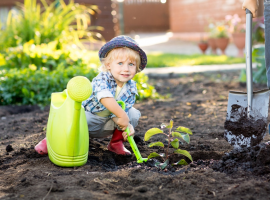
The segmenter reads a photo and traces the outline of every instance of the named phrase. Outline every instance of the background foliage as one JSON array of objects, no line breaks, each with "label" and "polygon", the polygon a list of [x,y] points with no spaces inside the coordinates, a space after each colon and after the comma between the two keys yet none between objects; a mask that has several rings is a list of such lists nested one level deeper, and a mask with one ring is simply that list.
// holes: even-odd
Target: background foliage
[{"label": "background foliage", "polygon": [[[252,54],[252,58],[256,64],[256,69],[253,69],[253,80],[255,83],[266,84],[267,82],[266,70],[265,63],[265,47],[264,43],[263,45],[254,46]],[[240,80],[240,82],[246,82],[246,70],[242,68],[241,73],[239,78]]]},{"label": "background foliage", "polygon": [[[20,5],[17,13],[10,11],[6,24],[2,24],[0,28],[0,45],[1,49],[0,60],[0,105],[19,104],[28,104],[49,105],[51,93],[63,91],[66,87],[68,81],[73,77],[78,75],[85,76],[91,81],[98,73],[97,69],[100,64],[97,52],[87,51],[83,45],[84,41],[90,42],[97,39],[102,39],[101,34],[91,31],[101,29],[101,27],[89,26],[90,22],[90,15],[99,10],[96,6],[86,7],[82,5],[76,4],[72,1],[68,4],[61,0],[59,6],[54,3],[47,5],[45,0],[41,0],[42,6],[36,3],[36,0],[25,0],[24,5]],[[141,72],[134,78],[137,82],[138,91],[139,95],[136,99],[141,100],[148,98],[155,98],[159,97],[154,87],[148,84],[148,77]]]},{"label": "background foliage", "polygon": [[73,0],[71,0],[69,4],[65,4],[64,0],[59,0],[60,4],[56,5],[58,1],[53,2],[48,5],[45,0],[41,0],[42,6],[35,1],[37,0],[24,0],[24,4],[18,4],[18,10],[10,10],[6,24],[0,24],[0,49],[5,49],[11,47],[16,47],[32,40],[34,44],[48,43],[56,40],[57,48],[61,48],[65,45],[70,44],[75,44],[82,47],[82,41],[86,40],[90,41],[98,38],[103,39],[100,33],[94,32],[91,30],[103,30],[103,28],[98,26],[89,26],[91,20],[90,15],[98,11],[97,5],[88,7],[79,4],[75,4]]}]

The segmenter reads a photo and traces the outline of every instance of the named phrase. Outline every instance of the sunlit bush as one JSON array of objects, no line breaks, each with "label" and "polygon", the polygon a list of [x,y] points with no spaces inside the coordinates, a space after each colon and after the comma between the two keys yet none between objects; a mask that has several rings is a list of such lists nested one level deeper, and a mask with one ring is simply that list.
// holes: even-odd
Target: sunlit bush
[{"label": "sunlit bush", "polygon": [[[0,105],[21,104],[28,104],[47,105],[50,103],[50,99],[51,93],[56,92],[60,92],[64,90],[68,82],[72,77],[77,76],[85,76],[91,81],[98,74],[97,68],[89,66],[80,66],[75,65],[65,68],[59,65],[55,70],[51,71],[44,67],[38,70],[34,66],[29,66],[29,68],[20,69],[0,70]],[[141,100],[149,98],[155,98],[159,97],[155,90],[155,88],[148,83],[148,77],[142,73],[140,73],[135,76],[134,80],[137,81],[138,93],[137,100]]]},{"label": "sunlit bush", "polygon": [[[48,5],[45,0],[41,0],[42,6],[35,1],[37,0],[24,0],[24,4],[18,4],[18,9],[9,11],[7,20],[5,24],[0,24],[0,49],[3,50],[9,47],[16,47],[32,40],[34,44],[48,43],[56,40],[58,49],[67,44],[75,44],[82,47],[82,40],[92,41],[94,39],[102,39],[101,34],[92,31],[94,30],[103,30],[103,28],[98,26],[89,26],[91,21],[90,15],[92,15],[96,12],[98,12],[98,7],[94,5],[88,7],[79,4],[75,4],[73,0],[69,1],[69,4],[65,4],[64,0],[55,1]],[[57,2],[61,2],[58,5]]]}]

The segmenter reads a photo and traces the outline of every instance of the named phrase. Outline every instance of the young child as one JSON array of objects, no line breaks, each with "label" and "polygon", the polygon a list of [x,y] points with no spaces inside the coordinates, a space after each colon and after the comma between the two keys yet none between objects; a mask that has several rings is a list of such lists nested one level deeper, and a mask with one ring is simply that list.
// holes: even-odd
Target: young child
[{"label": "young child", "polygon": [[[99,51],[99,57],[102,64],[100,68],[101,72],[92,80],[93,92],[89,99],[88,99],[82,103],[85,109],[86,116],[89,130],[89,136],[92,138],[103,138],[113,135],[107,149],[117,154],[126,155],[132,154],[124,147],[123,142],[127,140],[127,135],[124,131],[128,126],[130,130],[130,135],[134,135],[134,126],[135,128],[141,115],[139,111],[133,107],[137,94],[136,81],[131,80],[136,74],[144,69],[147,63],[147,57],[145,53],[133,39],[127,36],[118,36],[106,43]],[[47,154],[46,138],[35,147],[35,149],[39,154]],[[126,109],[124,110],[118,105],[117,101],[124,101],[126,105]]]}]

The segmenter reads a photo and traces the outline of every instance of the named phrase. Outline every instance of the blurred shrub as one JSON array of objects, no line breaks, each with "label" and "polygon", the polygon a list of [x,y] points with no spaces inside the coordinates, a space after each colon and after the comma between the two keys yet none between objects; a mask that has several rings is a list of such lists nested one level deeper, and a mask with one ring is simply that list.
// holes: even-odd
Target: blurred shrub
[{"label": "blurred shrub", "polygon": [[252,55],[255,60],[255,61],[257,64],[256,70],[253,74],[253,81],[257,83],[267,83],[266,69],[265,60],[265,47],[264,45],[260,45],[260,46],[254,48]]},{"label": "blurred shrub", "polygon": [[[77,76],[85,76],[91,81],[98,74],[97,68],[93,68],[88,66],[70,66],[66,68],[58,66],[55,70],[51,71],[44,67],[38,70],[31,66],[29,68],[21,69],[16,69],[4,70],[0,71],[0,105],[21,104],[29,105],[28,104],[46,105],[50,104],[51,93],[56,92],[60,92],[64,90],[68,82],[72,77]],[[156,98],[160,97],[153,86],[148,83],[148,78],[144,73],[139,73],[133,78],[137,83],[138,93],[137,100],[141,100],[149,98]]]},{"label": "blurred shrub", "polygon": [[103,30],[103,28],[98,26],[87,26],[91,23],[90,16],[99,11],[97,6],[93,5],[88,7],[79,4],[75,4],[73,0],[69,1],[69,4],[65,4],[64,0],[54,1],[48,5],[45,0],[41,0],[42,6],[35,0],[24,0],[24,4],[18,4],[18,9],[9,11],[7,20],[5,24],[0,24],[0,49],[2,50],[6,48],[19,46],[31,40],[36,44],[48,43],[56,40],[58,49],[67,44],[75,44],[82,47],[82,41],[85,40],[89,41],[95,39],[102,39],[102,35],[93,31],[94,30]]},{"label": "blurred shrub", "polygon": [[45,68],[50,71],[54,70],[58,67],[61,66],[65,68],[71,66],[86,66],[89,62],[94,63],[96,67],[100,63],[96,54],[95,56],[95,52],[85,51],[87,50],[71,49],[57,49],[57,42],[55,41],[47,44],[35,45],[31,39],[30,41],[26,43],[22,46],[7,48],[3,53],[5,59],[5,63],[3,66],[6,68],[18,68],[20,69],[29,68],[29,67],[38,69]]},{"label": "blurred shrub", "polygon": [[265,43],[265,37],[264,30],[265,26],[264,21],[264,16],[260,17],[258,17],[253,19],[252,28],[252,40],[253,44],[261,43]]},{"label": "blurred shrub", "polygon": [[[252,57],[253,60],[256,64],[256,68],[253,72],[252,77],[253,75],[253,81],[256,83],[266,84],[267,82],[266,70],[265,63],[265,46],[263,45],[259,45],[253,48]],[[240,75],[239,80],[240,78],[240,82],[246,82],[246,69],[242,69]]]},{"label": "blurred shrub", "polygon": [[161,96],[156,92],[155,87],[149,84],[148,81],[148,76],[142,72],[137,74],[136,74],[133,80],[137,82],[137,87],[138,93],[137,100],[143,100],[149,98],[161,98]]},{"label": "blurred shrub", "polygon": [[[18,12],[10,11],[6,24],[0,24],[0,67],[0,105],[19,104],[26,104],[49,105],[51,93],[63,91],[66,87],[67,82],[73,77],[78,75],[85,76],[91,81],[98,73],[97,68],[99,64],[99,59],[96,52],[92,52],[79,49],[83,47],[82,42],[86,40],[89,41],[99,39],[103,40],[102,36],[98,33],[93,32],[93,30],[101,30],[101,27],[89,26],[90,22],[90,16],[99,10],[96,6],[87,7],[83,5],[76,4],[71,0],[67,6],[63,0],[55,1],[49,5],[44,0],[40,0],[43,5],[41,6],[34,0],[24,0],[24,5],[20,5]],[[138,100],[158,97],[154,87],[148,84],[148,77],[143,74],[138,74],[134,79],[138,82],[137,86],[139,91],[139,95]]]},{"label": "blurred shrub", "polygon": [[89,67],[71,66],[66,68],[59,66],[55,70],[51,71],[44,67],[38,70],[35,68],[31,67],[23,69],[17,69],[3,70],[1,71],[0,88],[0,105],[19,104],[28,104],[47,105],[50,103],[50,99],[51,93],[55,92],[59,92],[63,91],[66,87],[68,81],[73,77],[78,75],[85,76],[91,80],[96,76],[97,70],[93,68]]}]

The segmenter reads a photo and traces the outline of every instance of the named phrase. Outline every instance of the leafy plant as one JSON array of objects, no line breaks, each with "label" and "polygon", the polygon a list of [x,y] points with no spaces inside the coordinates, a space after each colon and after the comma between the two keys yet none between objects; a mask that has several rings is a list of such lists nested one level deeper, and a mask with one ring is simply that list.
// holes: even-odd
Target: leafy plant
[{"label": "leafy plant", "polygon": [[226,23],[228,23],[229,27],[229,32],[234,33],[244,33],[246,28],[245,25],[245,23],[241,21],[243,20],[237,15],[239,14],[236,14],[232,15],[226,15],[225,18]]},{"label": "leafy plant", "polygon": [[0,105],[6,105],[19,104],[30,105],[28,104],[38,105],[42,106],[49,105],[50,101],[51,93],[56,92],[60,92],[64,90],[68,82],[72,77],[80,75],[85,76],[91,81],[97,74],[97,69],[86,66],[72,66],[65,68],[59,66],[56,70],[50,71],[45,67],[39,70],[33,67],[21,69],[0,70]]},{"label": "leafy plant", "polygon": [[213,22],[210,22],[208,28],[208,30],[210,38],[228,38],[228,27],[224,21],[217,21]]},{"label": "leafy plant", "polygon": [[265,30],[264,16],[261,17],[253,18],[252,29],[252,43],[255,44],[261,43],[265,43],[265,39],[264,28]]},{"label": "leafy plant", "polygon": [[[174,131],[172,131],[173,125],[173,120],[170,120],[170,124],[169,125],[163,124],[161,125],[161,129],[155,128],[150,129],[145,133],[144,140],[147,141],[153,136],[158,134],[162,134],[167,137],[168,144],[166,148],[162,142],[159,141],[151,143],[147,146],[150,147],[156,146],[159,147],[164,148],[165,152],[166,153],[159,154],[155,152],[151,153],[148,157],[148,159],[156,157],[160,157],[162,158],[164,162],[163,163],[157,162],[155,164],[156,167],[163,169],[169,164],[169,157],[174,154],[181,154],[187,157],[192,161],[193,161],[191,156],[189,152],[188,151],[179,149],[179,139],[183,140],[188,143],[190,142],[190,138],[189,135],[193,135],[192,134],[191,130],[185,127],[180,126]],[[183,159],[182,159],[176,163],[172,164],[175,165],[187,165],[187,162]],[[174,150],[172,154],[170,154],[169,149],[170,145],[171,146],[175,149]],[[169,129],[169,133],[165,133],[162,129],[165,128]]]},{"label": "leafy plant", "polygon": [[[263,45],[258,45],[260,46],[256,46],[253,50],[252,55],[253,60],[256,64],[256,70],[253,71],[253,81],[257,83],[266,84],[267,82],[266,70],[265,61],[265,46]],[[242,69],[239,78],[240,82],[246,82],[246,70],[244,69]]]},{"label": "leafy plant", "polygon": [[10,47],[16,47],[32,40],[35,45],[57,41],[58,48],[64,45],[71,44],[75,44],[83,48],[82,41],[85,40],[90,41],[94,39],[103,39],[100,33],[94,32],[94,30],[103,30],[103,28],[98,26],[89,26],[90,22],[90,15],[92,15],[99,11],[97,6],[93,5],[88,7],[79,4],[75,4],[73,0],[69,1],[69,4],[65,4],[64,0],[54,1],[48,5],[46,0],[41,0],[42,6],[35,0],[24,0],[24,4],[18,4],[18,9],[9,11],[7,20],[5,24],[0,24],[0,49],[4,49]]},{"label": "leafy plant", "polygon": [[76,49],[57,49],[57,42],[55,41],[47,44],[35,45],[31,39],[28,43],[27,41],[23,46],[14,47],[6,49],[6,50],[3,54],[5,58],[5,63],[2,67],[9,68],[29,68],[29,66],[33,68],[37,68],[38,70],[42,68],[46,68],[51,71],[56,69],[58,66],[62,66],[65,68],[73,65],[76,66],[86,66],[89,62],[93,63],[97,66],[99,62],[95,57],[92,52]]},{"label": "leafy plant", "polygon": [[143,73],[144,72],[139,72],[141,73],[137,73],[134,77],[133,80],[136,81],[137,85],[138,96],[136,96],[136,100],[142,100],[150,98],[155,99],[157,98],[161,98],[161,94],[160,96],[156,91],[155,87],[149,84],[148,81],[148,76]]},{"label": "leafy plant", "polygon": [[256,70],[253,74],[253,81],[257,83],[267,83],[266,69],[265,60],[265,46],[263,45],[259,46],[257,46],[257,47],[253,49],[252,55],[254,59],[257,64]]}]

